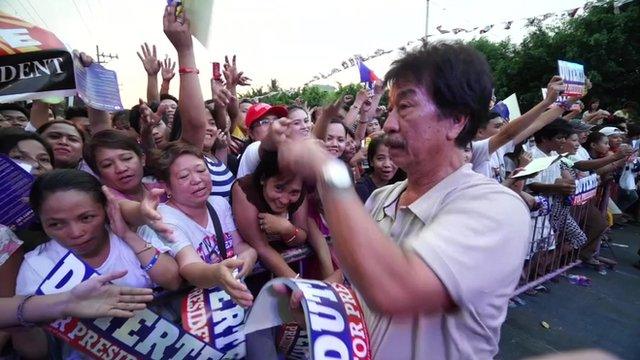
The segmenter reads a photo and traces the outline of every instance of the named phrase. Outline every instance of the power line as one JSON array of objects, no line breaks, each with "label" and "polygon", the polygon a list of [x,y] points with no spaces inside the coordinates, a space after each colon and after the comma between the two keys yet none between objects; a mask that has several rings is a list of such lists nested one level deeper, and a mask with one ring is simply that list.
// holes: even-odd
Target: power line
[{"label": "power line", "polygon": [[31,8],[32,8],[36,15],[40,20],[41,22],[46,28],[47,29],[51,30],[51,29],[46,21],[42,18],[37,10],[33,5],[31,2],[31,0],[27,0],[27,2]]},{"label": "power line", "polygon": [[92,40],[95,44],[96,40],[95,37],[89,26],[87,24],[76,2],[76,0],[72,0],[72,1],[79,16],[85,28],[92,39]]},{"label": "power line", "polygon": [[7,3],[13,10],[13,15],[17,17],[18,16],[18,12],[11,2],[7,2]]}]

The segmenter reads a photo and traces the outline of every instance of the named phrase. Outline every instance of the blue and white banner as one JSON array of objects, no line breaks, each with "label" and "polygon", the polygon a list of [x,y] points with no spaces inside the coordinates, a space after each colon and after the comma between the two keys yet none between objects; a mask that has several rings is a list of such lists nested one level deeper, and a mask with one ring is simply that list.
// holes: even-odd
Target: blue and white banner
[{"label": "blue and white banner", "polygon": [[[371,359],[369,337],[364,318],[358,298],[350,288],[341,284],[302,279],[289,279],[279,278],[271,281],[264,286],[255,301],[251,312],[248,317],[245,329],[247,334],[257,331],[277,326],[285,323],[276,345],[278,349],[288,351],[281,355],[287,359],[301,359],[305,358],[316,359],[350,359],[367,360]],[[300,291],[303,295],[301,302],[306,322],[306,332],[295,328],[296,323],[291,323],[292,316],[284,309],[288,309],[289,298],[275,294],[271,287],[275,284],[283,284],[293,291]],[[304,343],[304,336],[308,343],[308,350],[303,349]]]},{"label": "blue and white banner", "polygon": [[[244,357],[244,335],[241,342],[226,341],[238,327],[220,325],[236,323],[239,317],[244,319],[244,314],[240,315],[235,310],[222,314],[214,310],[211,314],[214,332],[211,338],[216,342],[215,330],[222,328],[221,332],[227,336],[220,347],[224,350],[231,349],[233,353],[226,354],[210,344],[184,330],[174,323],[148,309],[137,311],[132,318],[102,318],[91,320],[68,318],[57,320],[46,326],[47,330],[59,337],[73,347],[96,359],[116,359],[120,360],[153,359],[236,359]],[[53,268],[35,293],[40,295],[57,293],[70,290],[76,285],[85,280],[97,275],[97,272],[69,251]],[[213,290],[208,296],[211,303],[226,304],[228,295]],[[220,309],[228,309],[228,306],[221,306]]]},{"label": "blue and white banner", "polygon": [[575,181],[576,188],[575,193],[572,197],[571,201],[571,205],[581,205],[586,203],[587,201],[596,196],[597,190],[599,183],[598,176],[597,174],[593,174],[586,177],[579,179]]}]

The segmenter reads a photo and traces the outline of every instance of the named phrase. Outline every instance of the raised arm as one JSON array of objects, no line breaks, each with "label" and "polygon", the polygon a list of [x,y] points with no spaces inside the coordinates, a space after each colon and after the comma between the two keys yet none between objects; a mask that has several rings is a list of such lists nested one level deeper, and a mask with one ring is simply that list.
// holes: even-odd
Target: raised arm
[{"label": "raised arm", "polygon": [[[547,107],[554,103],[557,98],[559,91],[563,89],[563,84],[562,79],[558,76],[554,76],[550,81],[547,87],[547,94],[545,99],[523,115],[511,121],[501,129],[499,133],[491,137],[489,141],[489,155],[512,140],[517,138],[522,139],[528,132],[518,137],[522,133],[528,128],[540,117]],[[562,112],[560,110],[556,110],[545,117],[540,119],[540,128],[547,124],[543,121],[551,122],[554,118],[550,117],[554,115],[561,116]]]},{"label": "raised arm", "polygon": [[250,85],[250,81],[251,79],[244,75],[243,71],[239,71],[236,62],[236,55],[233,55],[231,63],[226,55],[223,73],[226,81],[225,85],[231,96],[227,107],[227,111],[230,121],[229,133],[232,133],[237,125],[241,117],[237,95],[237,86],[246,86]]},{"label": "raised arm", "polygon": [[184,13],[184,21],[179,21],[175,14],[175,6],[167,6],[164,13],[163,22],[164,31],[167,37],[174,46],[178,54],[178,60],[180,79],[179,102],[179,106],[182,123],[182,129],[181,140],[189,143],[201,150],[204,140],[204,134],[206,127],[206,122],[204,101],[198,79],[198,72],[196,65],[192,39],[190,31],[190,23],[186,13]]},{"label": "raised arm", "polygon": [[353,124],[357,121],[360,110],[365,102],[369,99],[369,95],[367,89],[360,89],[356,95],[353,105],[349,109],[349,110],[345,116],[343,122],[347,127],[352,128]]},{"label": "raised arm", "polygon": [[160,95],[165,94],[169,94],[170,84],[171,80],[175,77],[175,67],[176,63],[172,61],[170,57],[166,57],[162,63],[161,72],[162,79],[162,83],[160,89]]},{"label": "raised arm", "polygon": [[338,116],[339,112],[342,107],[344,103],[344,99],[345,98],[341,97],[333,103],[326,106],[321,109],[321,112],[316,121],[315,125],[313,129],[313,135],[318,139],[324,140],[327,130],[328,126],[332,119]]},{"label": "raised arm", "polygon": [[151,50],[146,42],[140,46],[142,54],[138,51],[137,54],[140,59],[147,74],[147,102],[150,103],[154,101],[159,101],[160,99],[158,92],[158,82],[157,75],[161,67],[161,62],[157,58],[156,46],[153,44]]}]

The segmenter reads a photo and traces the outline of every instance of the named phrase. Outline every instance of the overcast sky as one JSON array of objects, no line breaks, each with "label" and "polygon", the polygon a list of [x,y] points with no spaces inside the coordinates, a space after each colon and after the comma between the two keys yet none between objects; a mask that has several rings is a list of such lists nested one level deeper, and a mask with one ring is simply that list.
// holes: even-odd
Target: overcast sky
[{"label": "overcast sky", "polygon": [[[237,54],[239,67],[252,78],[255,86],[267,86],[271,78],[276,78],[284,88],[301,86],[319,72],[327,73],[333,68],[341,68],[341,62],[354,54],[370,55],[377,49],[395,49],[425,34],[426,0],[214,0],[211,43],[208,49],[195,41],[197,60],[205,98],[211,97],[208,87],[212,61],[223,61],[224,54]],[[143,41],[158,45],[159,57],[169,55],[175,59],[175,52],[162,31],[162,15],[166,0],[1,0],[0,10],[51,31],[68,46],[88,53],[95,57],[97,44],[102,52],[118,54],[119,58],[104,65],[117,72],[124,106],[130,107],[141,97],[145,96],[146,76],[136,53]],[[492,41],[508,37],[518,43],[526,33],[524,18],[552,12],[557,13],[584,5],[584,0],[547,0],[525,1],[491,0],[478,1],[464,0],[430,0],[429,33],[438,35],[429,39],[470,39],[479,34],[440,35],[436,29],[440,24],[444,29],[483,27],[490,24],[497,24],[486,35]],[[359,81],[357,69],[351,68],[338,74],[314,83],[334,85],[338,81],[344,84]],[[366,63],[379,76],[383,76],[391,61],[398,56],[398,50],[371,60]],[[171,87],[171,94],[178,95],[177,75]],[[512,28],[505,31],[503,21],[514,20]],[[552,17],[549,22],[559,21]]]}]

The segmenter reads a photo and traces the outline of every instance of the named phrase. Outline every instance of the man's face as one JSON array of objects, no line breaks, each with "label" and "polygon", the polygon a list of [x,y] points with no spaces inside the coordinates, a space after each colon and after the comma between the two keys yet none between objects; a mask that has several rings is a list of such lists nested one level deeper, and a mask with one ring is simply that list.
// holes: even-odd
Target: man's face
[{"label": "man's face", "polygon": [[505,123],[504,119],[497,117],[489,120],[486,127],[478,130],[476,138],[479,140],[487,139],[497,134]]},{"label": "man's face", "polygon": [[3,118],[10,123],[12,127],[22,128],[22,129],[26,128],[27,124],[28,124],[29,120],[21,111],[13,110],[1,110],[0,114],[2,114]]},{"label": "man's face", "polygon": [[459,157],[460,151],[456,146],[454,140],[466,125],[466,119],[458,122],[448,118],[440,118],[438,109],[424,88],[409,81],[398,81],[391,86],[390,93],[390,101],[392,108],[383,129],[387,135],[385,143],[389,148],[389,152],[395,164],[400,168],[410,173],[414,170],[422,172],[440,167],[437,161],[431,161],[435,159],[443,160]]},{"label": "man's face", "polygon": [[615,135],[611,135],[608,137],[609,141],[610,148],[615,150],[616,149],[618,148],[623,141],[623,140],[622,136],[618,134],[613,134]]},{"label": "man's face", "polygon": [[273,115],[268,115],[257,120],[253,122],[249,131],[252,141],[261,141],[265,138],[268,133],[269,129],[269,125],[275,120],[277,120],[277,116]]}]

